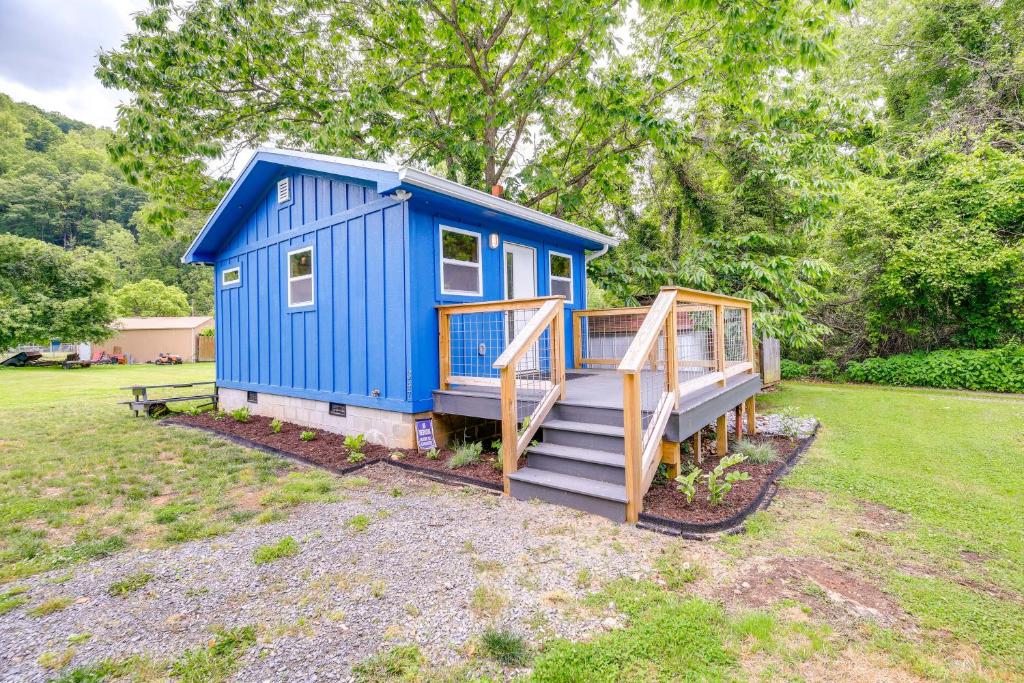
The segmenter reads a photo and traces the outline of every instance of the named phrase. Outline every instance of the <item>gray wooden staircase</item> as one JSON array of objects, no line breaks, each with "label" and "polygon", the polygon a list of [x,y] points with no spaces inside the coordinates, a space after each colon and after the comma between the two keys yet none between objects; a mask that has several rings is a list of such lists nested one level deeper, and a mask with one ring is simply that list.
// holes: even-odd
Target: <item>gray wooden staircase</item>
[{"label": "gray wooden staircase", "polygon": [[625,521],[626,504],[623,414],[621,409],[596,407],[558,401],[541,425],[539,441],[527,449],[528,466],[510,475],[511,495],[520,500],[538,499],[604,516],[619,522]]}]

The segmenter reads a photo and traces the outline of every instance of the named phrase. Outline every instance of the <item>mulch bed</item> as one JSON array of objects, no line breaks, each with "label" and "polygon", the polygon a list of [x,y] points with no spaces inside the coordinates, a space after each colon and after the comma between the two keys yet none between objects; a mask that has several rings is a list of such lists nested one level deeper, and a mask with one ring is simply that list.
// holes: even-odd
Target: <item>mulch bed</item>
[{"label": "mulch bed", "polygon": [[[453,471],[445,465],[455,452],[449,449],[438,449],[438,458],[430,459],[415,449],[402,449],[367,443],[361,450],[366,459],[359,463],[348,462],[350,450],[345,447],[343,435],[282,421],[281,431],[277,434],[270,428],[271,418],[252,415],[247,422],[240,422],[227,415],[219,418],[208,412],[194,415],[181,413],[168,418],[167,422],[218,433],[249,445],[254,444],[284,455],[337,471],[351,470],[374,462],[383,461],[411,470],[430,473],[435,477],[459,483],[468,483],[494,488],[502,488],[502,473],[492,465],[500,456],[494,452],[483,452],[479,463],[463,466]],[[301,432],[312,430],[318,435],[311,441],[301,441]],[[520,462],[520,467],[526,466],[524,457]]]},{"label": "mulch bed", "polygon": [[[777,487],[775,482],[787,472],[813,440],[813,436],[799,440],[778,436],[758,436],[747,439],[759,443],[771,443],[779,453],[779,459],[769,464],[742,463],[726,470],[746,472],[750,478],[744,481],[735,482],[720,504],[713,507],[708,501],[707,487],[703,477],[698,478],[697,494],[689,504],[674,481],[656,481],[645,496],[641,521],[656,530],[691,537],[699,537],[708,534],[737,529],[746,517],[769,502]],[[712,437],[703,439],[705,449],[703,461],[699,468],[709,473],[721,460],[714,452],[714,441]]]}]

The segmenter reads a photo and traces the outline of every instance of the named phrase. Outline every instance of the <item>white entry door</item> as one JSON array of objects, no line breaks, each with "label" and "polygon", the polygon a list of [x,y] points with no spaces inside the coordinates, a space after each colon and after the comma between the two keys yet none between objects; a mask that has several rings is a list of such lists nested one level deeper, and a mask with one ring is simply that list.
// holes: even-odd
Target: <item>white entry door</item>
[{"label": "white entry door", "polygon": [[[537,296],[537,257],[535,249],[514,243],[504,242],[505,284],[504,282],[505,299],[516,299],[533,298]],[[528,320],[530,313],[526,311],[510,311],[506,325],[508,342],[511,341]],[[538,370],[539,360],[535,349],[527,352],[517,366],[519,372]]]}]

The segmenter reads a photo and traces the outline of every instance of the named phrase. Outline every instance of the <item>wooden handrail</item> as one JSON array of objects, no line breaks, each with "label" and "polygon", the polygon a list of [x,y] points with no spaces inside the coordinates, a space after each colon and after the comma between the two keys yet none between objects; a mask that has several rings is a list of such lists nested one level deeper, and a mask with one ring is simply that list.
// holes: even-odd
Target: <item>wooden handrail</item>
[{"label": "wooden handrail", "polygon": [[535,308],[546,302],[554,300],[564,300],[564,296],[550,296],[516,299],[500,300],[484,302],[471,302],[452,304],[438,304],[435,308],[454,315],[480,312],[516,310]]},{"label": "wooden handrail", "polygon": [[646,360],[663,327],[666,316],[673,313],[677,298],[674,289],[663,289],[648,312],[618,367],[619,372],[626,373],[635,373],[640,371]]},{"label": "wooden handrail", "polygon": [[493,363],[493,367],[500,370],[516,363],[532,344],[544,331],[549,323],[557,314],[565,297],[558,296],[548,299],[519,331],[509,344]]},{"label": "wooden handrail", "polygon": [[675,287],[666,287],[661,291],[671,290],[676,291],[678,300],[684,303],[692,303],[716,305],[731,305],[741,307],[751,307],[751,301],[747,299],[687,288]]}]

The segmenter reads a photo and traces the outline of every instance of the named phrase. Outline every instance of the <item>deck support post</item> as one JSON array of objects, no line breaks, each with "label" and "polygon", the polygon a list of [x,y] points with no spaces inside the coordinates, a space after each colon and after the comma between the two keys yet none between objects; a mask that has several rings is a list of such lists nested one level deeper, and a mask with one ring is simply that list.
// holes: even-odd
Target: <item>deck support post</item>
[{"label": "deck support post", "polygon": [[741,404],[736,406],[735,411],[735,440],[738,441],[742,439],[744,430],[743,425],[743,404]]},{"label": "deck support post", "polygon": [[745,408],[747,423],[747,433],[752,436],[757,434],[756,415],[756,396],[750,396],[745,402]]},{"label": "deck support post", "polygon": [[560,306],[555,317],[551,320],[550,333],[553,337],[551,343],[553,376],[552,380],[559,385],[559,400],[564,400],[566,396],[566,356],[565,341],[564,308]]},{"label": "deck support post", "polygon": [[667,465],[667,475],[669,479],[674,479],[680,474],[681,456],[681,446],[679,442],[675,442],[663,439],[661,443],[661,462]]},{"label": "deck support post", "polygon": [[717,441],[716,448],[716,452],[719,457],[726,455],[728,451],[728,441],[727,416],[724,414],[717,418],[716,433]]},{"label": "deck support post", "polygon": [[694,433],[692,437],[692,447],[694,458],[694,463],[698,465],[703,464],[702,441],[702,427]]}]

